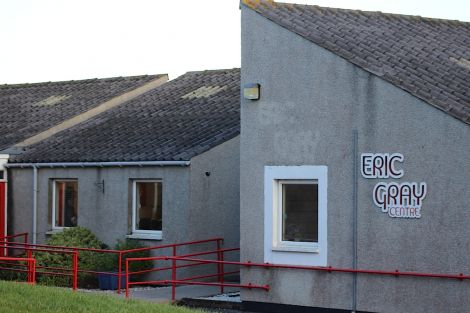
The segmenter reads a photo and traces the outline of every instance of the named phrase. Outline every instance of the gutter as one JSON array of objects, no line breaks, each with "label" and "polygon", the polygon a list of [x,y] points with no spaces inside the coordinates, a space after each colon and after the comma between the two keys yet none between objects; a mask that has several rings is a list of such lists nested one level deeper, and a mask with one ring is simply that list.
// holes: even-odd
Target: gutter
[{"label": "gutter", "polygon": [[138,167],[161,166],[189,166],[191,161],[142,161],[140,162],[77,162],[55,163],[7,163],[2,165],[6,168],[33,168],[33,208],[32,243],[36,245],[37,239],[37,204],[38,182],[38,168],[93,168],[116,167]]},{"label": "gutter", "polygon": [[45,163],[8,163],[4,165],[7,168],[72,168],[70,167],[79,168],[84,168],[97,167],[101,168],[106,167],[130,167],[134,166],[138,167],[155,166],[189,166],[191,161],[140,161],[142,162],[136,161],[138,162],[85,162]]}]

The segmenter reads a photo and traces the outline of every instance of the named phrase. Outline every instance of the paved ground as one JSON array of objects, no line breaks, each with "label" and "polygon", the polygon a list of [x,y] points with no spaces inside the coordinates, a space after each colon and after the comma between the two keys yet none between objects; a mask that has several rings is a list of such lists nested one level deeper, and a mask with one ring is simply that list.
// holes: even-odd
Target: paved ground
[{"label": "paved ground", "polygon": [[[166,302],[171,300],[171,287],[161,287],[157,288],[141,288],[133,290],[129,293],[131,298],[142,299],[159,302]],[[176,288],[176,299],[179,300],[183,298],[196,298],[212,296],[220,294],[220,288],[211,286],[180,286]],[[229,288],[225,287],[225,292],[234,292],[239,290],[236,288]]]},{"label": "paved ground", "polygon": [[[250,313],[231,308],[228,308],[226,304],[221,304],[221,307],[218,307],[217,302],[231,302],[240,303],[238,288],[230,288],[226,287],[222,296],[220,293],[220,288],[211,286],[180,286],[176,288],[176,300],[187,299],[194,299],[194,301],[185,301],[184,305],[189,305],[189,307],[198,307],[198,300],[213,302],[208,306],[204,305],[201,307],[204,311],[216,313]],[[140,288],[132,288],[130,292],[130,298],[135,299],[142,299],[148,301],[163,303],[171,301],[171,287],[144,287]],[[120,297],[125,297],[125,290],[119,295],[114,291],[92,290],[80,290],[86,292],[101,293],[105,293]]]},{"label": "paved ground", "polygon": [[[130,298],[139,299],[143,299],[148,301],[161,302],[170,302],[172,293],[171,287],[144,287],[142,288],[131,288],[130,293]],[[215,296],[220,294],[220,288],[212,286],[201,286],[190,285],[186,286],[180,286],[176,288],[176,300],[180,300],[184,298],[198,298]],[[125,297],[125,290],[122,290],[119,296],[116,291],[109,291],[94,289],[93,290],[87,289],[82,289],[79,291],[110,294],[121,297]],[[224,292],[229,293],[237,292],[240,289],[226,287]],[[221,297],[218,301],[227,301],[227,298]],[[218,300],[214,298],[213,300]]]}]

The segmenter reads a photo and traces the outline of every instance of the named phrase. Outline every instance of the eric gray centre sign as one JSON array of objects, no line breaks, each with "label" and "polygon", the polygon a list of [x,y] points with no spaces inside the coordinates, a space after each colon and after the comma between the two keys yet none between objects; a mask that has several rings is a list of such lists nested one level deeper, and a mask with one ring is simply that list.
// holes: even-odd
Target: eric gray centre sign
[{"label": "eric gray centre sign", "polygon": [[[426,195],[427,191],[427,186],[425,182],[404,182],[400,183],[394,182],[378,182],[375,186],[373,192],[373,201],[383,212],[394,218],[421,218],[421,208],[422,202]],[[399,164],[404,162],[403,154],[397,153],[390,154],[386,153],[363,153],[361,156],[361,172],[363,177],[369,179],[381,178],[382,179],[392,178],[399,179],[404,175],[404,170],[399,168]]]}]

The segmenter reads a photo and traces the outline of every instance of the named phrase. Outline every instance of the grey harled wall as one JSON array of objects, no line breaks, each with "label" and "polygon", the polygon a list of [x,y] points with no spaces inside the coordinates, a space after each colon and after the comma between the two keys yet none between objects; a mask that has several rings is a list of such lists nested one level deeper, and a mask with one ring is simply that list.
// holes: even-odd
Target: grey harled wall
[{"label": "grey harled wall", "polygon": [[[241,259],[263,263],[263,185],[264,165],[328,165],[328,263],[335,267],[352,268],[353,166],[353,130],[357,128],[359,139],[358,152],[403,152],[405,176],[398,181],[425,181],[428,185],[428,193],[423,203],[422,218],[418,220],[393,219],[378,210],[372,202],[372,188],[378,181],[358,177],[358,268],[373,269],[454,273],[470,273],[470,203],[470,189],[468,183],[470,176],[470,127],[386,82],[360,69],[335,55],[284,29],[242,6],[242,85],[251,82],[261,83],[261,100],[254,102],[242,100],[241,107]],[[358,281],[357,310],[381,312],[462,312],[470,307],[470,282],[441,279],[383,277],[360,275]],[[352,309],[352,279],[350,274],[332,274],[282,270],[278,271],[249,269],[242,272],[242,281],[271,285],[272,291],[242,291],[242,300],[257,301],[345,309]]]},{"label": "grey harled wall", "polygon": [[[78,179],[78,225],[91,229],[102,241],[113,246],[117,239],[124,239],[128,233],[130,217],[129,215],[132,196],[131,189],[131,179],[163,179],[163,240],[150,242],[154,245],[187,240],[188,236],[187,225],[189,213],[189,169],[185,167],[154,167],[132,168],[102,168],[38,169],[38,242],[43,242],[46,237],[45,233],[51,229],[50,205],[49,200],[51,192],[49,186],[52,179],[69,178]],[[32,169],[9,169],[12,176],[11,186],[13,198],[10,213],[14,222],[13,226],[15,234],[22,231],[32,232]],[[105,185],[104,194],[96,184],[104,181]]]},{"label": "grey harled wall", "polygon": [[[239,136],[221,144],[202,154],[191,159],[191,197],[191,209],[188,226],[189,237],[193,240],[220,237],[224,238],[223,248],[239,248],[240,214],[240,187],[239,183],[240,179],[240,143]],[[226,260],[239,261],[239,252],[229,252],[224,255]],[[213,273],[215,265],[209,265],[199,270],[208,270]],[[225,272],[234,271],[238,269],[225,265]],[[208,255],[204,258],[215,258],[217,255]],[[210,176],[206,176],[205,172],[210,172]],[[227,280],[232,278],[226,276]]]},{"label": "grey harled wall", "polygon": [[[192,159],[190,168],[191,174],[191,201],[190,224],[189,233],[191,238],[200,239],[215,237],[221,237],[225,238],[224,245],[227,248],[239,247],[239,233],[240,221],[239,217],[240,201],[239,185],[240,161],[240,143],[239,136],[238,136]],[[206,176],[207,171],[210,175]]]}]

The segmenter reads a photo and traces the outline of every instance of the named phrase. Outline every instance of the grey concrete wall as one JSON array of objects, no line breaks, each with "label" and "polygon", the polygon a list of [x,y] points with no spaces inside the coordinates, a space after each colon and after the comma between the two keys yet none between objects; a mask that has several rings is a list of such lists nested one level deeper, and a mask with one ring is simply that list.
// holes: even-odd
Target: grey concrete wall
[{"label": "grey concrete wall", "polygon": [[[191,238],[196,238],[223,237],[225,246],[230,248],[239,247],[239,233],[240,221],[239,217],[240,201],[239,185],[240,159],[240,145],[239,136],[238,136],[192,159],[190,168],[191,174],[191,211],[189,216],[191,225],[189,232]],[[205,175],[208,171],[209,176]]]},{"label": "grey concrete wall", "polygon": [[[51,196],[51,183],[53,179],[78,179],[78,225],[90,229],[104,242],[109,245],[114,245],[117,239],[124,239],[126,235],[130,233],[130,211],[132,198],[131,183],[133,179],[163,179],[163,241],[151,241],[154,245],[186,240],[188,234],[186,226],[189,213],[189,169],[184,167],[146,167],[142,168],[94,168],[38,169],[38,219],[37,230],[38,242],[43,242],[46,238],[46,232],[51,230],[50,200]],[[12,180],[11,184],[12,194],[12,202],[11,215],[14,221],[14,232],[25,231],[32,232],[32,169],[11,169]],[[96,185],[104,180],[105,193]]]},{"label": "grey concrete wall", "polygon": [[[372,200],[372,190],[377,180],[358,179],[358,268],[370,269],[455,273],[470,273],[470,227],[470,190],[468,186],[470,175],[470,126],[456,119],[293,33],[282,28],[246,8],[242,8],[242,84],[253,82],[261,84],[261,100],[254,102],[241,100],[241,187],[241,259],[263,263],[264,204],[263,191],[264,165],[328,165],[328,264],[334,267],[351,268],[353,263],[353,130],[358,129],[358,152],[403,153],[405,175],[400,179],[383,181],[425,181],[429,191],[424,201],[421,219],[393,219],[380,212]],[[455,280],[358,275],[357,310],[380,312],[462,312],[470,307],[470,282]],[[242,272],[242,281],[271,285],[271,292],[243,290],[241,300],[268,302],[343,309],[352,309],[352,275],[338,273],[334,274],[287,270],[265,270],[249,269]]]},{"label": "grey concrete wall", "polygon": [[32,217],[33,173],[32,169],[28,170],[19,170],[9,169],[8,172],[9,177],[8,194],[8,234],[28,232],[31,237],[32,231]]},{"label": "grey concrete wall", "polygon": [[[240,141],[238,136],[202,154],[191,159],[191,204],[189,236],[195,239],[201,239],[219,237],[224,238],[223,248],[238,248],[240,236],[240,184]],[[228,252],[223,254],[225,260],[239,261],[239,252]],[[225,266],[225,272],[237,271],[237,268]],[[208,255],[203,258],[215,258],[217,255]],[[215,265],[210,265],[212,272]],[[228,275],[226,279],[232,279]],[[209,173],[208,177],[205,172]]]}]

